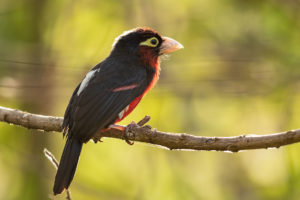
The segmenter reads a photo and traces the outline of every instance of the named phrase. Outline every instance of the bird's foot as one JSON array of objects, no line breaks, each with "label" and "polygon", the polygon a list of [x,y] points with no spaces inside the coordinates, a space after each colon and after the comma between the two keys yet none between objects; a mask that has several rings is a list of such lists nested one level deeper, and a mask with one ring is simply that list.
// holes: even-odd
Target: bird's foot
[{"label": "bird's foot", "polygon": [[128,125],[126,127],[114,124],[111,125],[107,128],[110,129],[114,129],[121,130],[124,134],[123,136],[125,141],[126,141],[127,144],[132,145],[135,143],[133,141],[132,143],[129,139],[129,133],[132,128],[137,126],[137,125],[134,121],[132,122]]},{"label": "bird's foot", "polygon": [[132,145],[135,143],[131,141],[129,139],[130,135],[129,135],[131,130],[135,127],[139,125],[137,124],[133,121],[131,123],[127,125],[124,131],[124,138],[127,144]]},{"label": "bird's foot", "polygon": [[[133,128],[145,126],[144,125],[145,124],[150,120],[150,116],[145,116],[144,118],[137,123],[136,123],[133,121],[129,124],[126,126],[124,133],[124,138],[126,142],[130,145],[132,145],[135,143],[131,141],[130,142],[129,137],[131,137],[135,135],[130,135],[130,133],[134,134],[131,131]],[[150,128],[151,130],[151,126],[147,125],[144,127]]]}]

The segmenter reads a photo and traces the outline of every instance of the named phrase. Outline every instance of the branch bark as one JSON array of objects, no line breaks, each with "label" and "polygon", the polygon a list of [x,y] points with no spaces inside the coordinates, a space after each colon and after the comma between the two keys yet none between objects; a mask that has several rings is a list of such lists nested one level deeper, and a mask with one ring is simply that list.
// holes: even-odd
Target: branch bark
[{"label": "branch bark", "polygon": [[[156,130],[147,125],[143,126],[150,118],[146,117],[137,124],[130,127],[130,131],[127,136],[129,140],[152,144],[167,148],[171,150],[173,149],[188,150],[207,150],[224,151],[237,152],[241,150],[256,149],[280,147],[281,146],[300,142],[300,129],[265,135],[254,135],[254,134],[229,137],[212,137],[196,136],[183,133],[171,133],[159,131]],[[33,114],[14,109],[5,108],[0,106],[0,121],[22,126],[31,129],[36,129],[46,131],[61,131],[61,126],[63,119],[62,117],[56,117]],[[116,138],[124,140],[124,132],[117,129],[108,129],[107,131],[99,132],[94,135],[94,140],[97,141],[104,137]]]}]

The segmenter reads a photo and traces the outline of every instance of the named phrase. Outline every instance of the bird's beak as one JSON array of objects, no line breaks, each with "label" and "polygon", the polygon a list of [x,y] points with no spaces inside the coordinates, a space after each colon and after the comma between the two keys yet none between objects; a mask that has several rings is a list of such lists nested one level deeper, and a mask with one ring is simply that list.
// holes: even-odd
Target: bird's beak
[{"label": "bird's beak", "polygon": [[173,52],[178,50],[184,48],[182,44],[181,44],[177,41],[171,38],[167,37],[162,37],[163,42],[162,43],[160,47],[160,54],[165,54]]}]

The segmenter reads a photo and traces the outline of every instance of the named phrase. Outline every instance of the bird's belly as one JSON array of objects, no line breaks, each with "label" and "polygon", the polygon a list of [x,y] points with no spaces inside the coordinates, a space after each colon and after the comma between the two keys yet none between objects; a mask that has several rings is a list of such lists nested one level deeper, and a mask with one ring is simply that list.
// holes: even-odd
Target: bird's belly
[{"label": "bird's belly", "polygon": [[140,101],[143,95],[140,96],[135,99],[126,107],[119,113],[118,117],[114,123],[120,122],[122,120],[131,113],[138,104]]}]

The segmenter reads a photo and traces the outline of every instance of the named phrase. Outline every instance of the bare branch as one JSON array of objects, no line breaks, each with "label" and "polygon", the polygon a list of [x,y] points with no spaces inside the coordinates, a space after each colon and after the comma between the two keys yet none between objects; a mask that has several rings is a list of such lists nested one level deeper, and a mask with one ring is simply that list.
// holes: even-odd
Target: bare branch
[{"label": "bare branch", "polygon": [[[158,131],[148,126],[139,126],[137,123],[135,126],[131,127],[130,132],[127,136],[131,141],[137,141],[161,146],[170,149],[203,150],[229,151],[234,152],[242,150],[253,149],[272,148],[295,143],[300,142],[300,129],[284,132],[265,135],[245,135],[229,137],[211,137],[195,136],[183,133],[170,133]],[[36,129],[47,131],[61,131],[61,125],[64,118],[58,117],[46,116],[33,114],[17,110],[1,107],[0,108],[0,121],[23,126],[27,128]],[[106,137],[122,139],[124,140],[124,131],[117,129],[109,129],[105,131],[96,133],[94,137],[95,141],[100,140],[101,137]],[[141,121],[140,125],[145,123],[151,118],[146,117]]]},{"label": "bare branch", "polygon": [[13,124],[22,126],[31,129],[37,129],[47,131],[61,131],[61,126],[63,118],[59,117],[46,116],[42,115],[33,114],[14,109],[7,108],[3,107],[0,106],[0,121],[2,121]]}]

